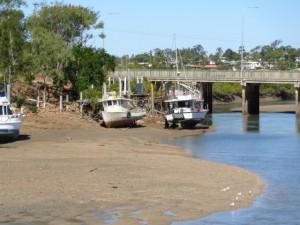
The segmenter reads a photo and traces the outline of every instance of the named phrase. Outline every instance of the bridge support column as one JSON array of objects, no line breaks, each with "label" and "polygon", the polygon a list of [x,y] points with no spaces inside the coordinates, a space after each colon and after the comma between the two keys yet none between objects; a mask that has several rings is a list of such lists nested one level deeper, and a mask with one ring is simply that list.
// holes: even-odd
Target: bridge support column
[{"label": "bridge support column", "polygon": [[296,104],[295,108],[296,116],[299,117],[300,117],[300,83],[296,83],[298,84],[295,84],[295,104]]},{"label": "bridge support column", "polygon": [[242,112],[243,114],[247,114],[248,113],[247,106],[246,90],[246,85],[244,84],[242,84]]},{"label": "bridge support column", "polygon": [[213,109],[213,98],[212,93],[213,87],[213,83],[204,83],[202,84],[203,90],[203,94],[204,104],[208,106],[209,113],[212,113]]},{"label": "bridge support column", "polygon": [[259,98],[260,91],[259,90],[259,84],[255,84],[249,83],[248,84],[244,84],[242,90],[242,110],[244,114],[257,115],[259,114],[259,107],[260,103]]}]

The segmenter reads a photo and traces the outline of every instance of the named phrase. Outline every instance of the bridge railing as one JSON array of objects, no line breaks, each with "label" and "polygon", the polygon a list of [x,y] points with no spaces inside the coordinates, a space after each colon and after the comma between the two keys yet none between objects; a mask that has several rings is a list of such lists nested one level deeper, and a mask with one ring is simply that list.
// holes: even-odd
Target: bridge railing
[{"label": "bridge railing", "polygon": [[184,73],[183,71],[178,75],[175,70],[119,70],[109,75],[112,77],[121,77],[121,78],[130,76],[132,79],[138,77],[142,77],[146,78],[151,81],[174,81],[178,80],[182,81],[186,80],[188,81],[211,82],[241,82],[241,80],[246,82],[257,83],[293,83],[300,82],[300,72],[282,71],[244,71],[243,77],[239,71],[213,71],[191,70],[186,70]]}]

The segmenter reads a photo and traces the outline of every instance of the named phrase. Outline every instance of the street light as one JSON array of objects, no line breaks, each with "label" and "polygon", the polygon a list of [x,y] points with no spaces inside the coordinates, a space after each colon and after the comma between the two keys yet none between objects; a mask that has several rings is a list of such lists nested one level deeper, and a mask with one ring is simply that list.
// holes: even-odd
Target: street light
[{"label": "street light", "polygon": [[[243,77],[244,71],[244,34],[245,26],[245,22],[244,9],[242,13],[241,30],[241,58],[240,75],[241,83],[243,86],[244,79],[244,75]],[[250,6],[245,9],[257,9],[260,7],[256,6]]]}]

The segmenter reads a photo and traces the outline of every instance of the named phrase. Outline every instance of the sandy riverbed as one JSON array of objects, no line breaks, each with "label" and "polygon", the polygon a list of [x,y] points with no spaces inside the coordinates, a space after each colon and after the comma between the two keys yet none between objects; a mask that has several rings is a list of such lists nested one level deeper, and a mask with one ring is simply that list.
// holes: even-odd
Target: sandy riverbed
[{"label": "sandy riverbed", "polygon": [[[149,225],[160,225],[169,224],[173,221],[195,219],[217,211],[233,210],[238,207],[248,207],[261,192],[265,183],[260,178],[252,173],[235,167],[208,162],[194,158],[178,147],[161,144],[163,140],[180,136],[200,134],[206,130],[170,130],[158,129],[161,125],[124,129],[107,129],[100,127],[97,123],[79,118],[78,114],[64,113],[42,113],[28,116],[22,130],[21,140],[13,143],[0,145],[0,223],[39,224],[59,225],[66,224],[104,224],[109,218],[117,225],[137,225],[148,222]],[[226,191],[221,191],[227,186],[231,188]],[[235,206],[230,206],[231,202],[235,202]],[[236,195],[240,198],[235,201]],[[241,196],[237,195],[241,191]]]}]

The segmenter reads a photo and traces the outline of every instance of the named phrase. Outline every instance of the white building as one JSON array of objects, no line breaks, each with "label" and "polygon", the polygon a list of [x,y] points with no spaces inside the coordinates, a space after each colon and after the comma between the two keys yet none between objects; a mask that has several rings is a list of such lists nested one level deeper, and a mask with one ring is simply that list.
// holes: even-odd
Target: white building
[{"label": "white building", "polygon": [[262,69],[263,67],[261,63],[262,62],[254,61],[245,61],[244,64],[244,68],[250,70]]}]

